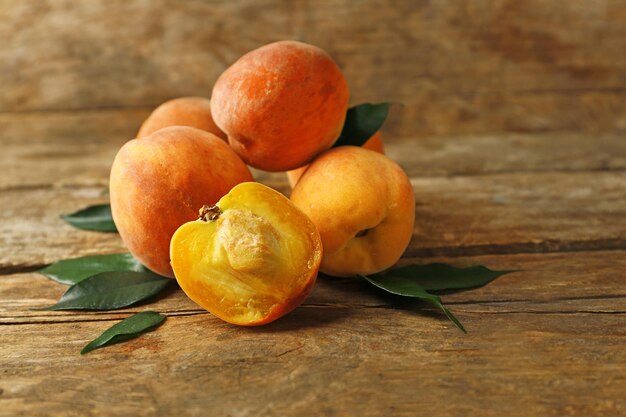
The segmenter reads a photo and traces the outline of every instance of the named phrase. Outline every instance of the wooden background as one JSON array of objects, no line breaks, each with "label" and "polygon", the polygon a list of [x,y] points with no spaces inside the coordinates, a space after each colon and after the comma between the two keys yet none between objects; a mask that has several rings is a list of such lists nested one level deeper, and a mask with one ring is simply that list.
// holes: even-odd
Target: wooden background
[{"label": "wooden background", "polygon": [[[0,415],[182,415],[269,416],[273,415],[614,416],[626,414],[626,175],[626,2],[621,0],[479,0],[468,2],[437,0],[204,1],[128,0],[0,0],[0,381]],[[409,173],[417,196],[416,231],[402,263],[443,261],[456,265],[484,264],[495,269],[520,269],[479,290],[444,296],[444,300],[469,329],[464,336],[434,310],[401,308],[357,281],[321,278],[312,296],[294,313],[263,329],[240,329],[220,322],[175,291],[151,305],[104,313],[35,312],[30,309],[53,303],[65,288],[31,272],[60,258],[123,251],[119,236],[77,231],[64,224],[57,215],[106,200],[108,170],[118,147],[133,137],[143,119],[163,100],[184,95],[208,95],[219,73],[244,52],[279,39],[298,39],[326,48],[346,73],[354,104],[366,101],[397,101],[384,133],[388,151]],[[143,309],[155,309],[170,316],[164,327],[141,338],[80,357],[79,349],[116,320]],[[287,193],[284,175],[256,173],[257,178]]]}]

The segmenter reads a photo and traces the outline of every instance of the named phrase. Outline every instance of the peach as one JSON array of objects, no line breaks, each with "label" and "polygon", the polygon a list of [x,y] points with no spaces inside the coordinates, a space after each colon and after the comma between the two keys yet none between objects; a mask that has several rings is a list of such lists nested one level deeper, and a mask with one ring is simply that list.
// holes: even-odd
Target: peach
[{"label": "peach", "polygon": [[[385,154],[383,141],[380,132],[377,132],[369,138],[362,146],[363,148],[375,151],[380,153]],[[293,170],[287,171],[287,175],[290,186],[293,188],[306,169],[308,168],[308,164],[304,166]]]},{"label": "peach", "polygon": [[175,126],[162,129],[146,137],[129,141],[119,151],[112,165],[110,179],[110,196],[113,218],[122,239],[132,254],[149,269],[164,276],[173,277],[169,256],[169,246],[172,235],[180,225],[197,217],[197,209],[204,204],[214,204],[233,187],[239,183],[252,180],[252,175],[244,163],[225,142],[213,134],[190,127]]},{"label": "peach", "polygon": [[213,314],[230,323],[248,326],[266,324],[286,314],[302,303],[313,287],[322,257],[322,245],[319,233],[312,221],[280,193],[258,183],[249,182],[237,185],[214,206],[205,206],[200,211],[200,219],[181,225],[172,238],[170,252],[172,266],[179,285],[190,298]]},{"label": "peach", "polygon": [[167,101],[163,103],[155,109],[143,123],[136,137],[142,137],[147,136],[163,128],[171,126],[188,126],[203,130],[213,134],[225,140],[227,136],[217,126],[213,120],[210,107],[210,100],[202,97],[182,97]]},{"label": "peach", "polygon": [[346,115],[349,96],[347,83],[341,71],[329,55],[318,47],[294,41],[281,41],[264,46],[245,54],[221,75],[214,86],[211,101],[213,117],[217,125],[227,134],[229,143],[245,162],[254,167],[268,171],[285,171],[303,166],[321,152],[331,147],[341,132]]},{"label": "peach", "polygon": [[382,154],[359,147],[341,146],[327,151],[312,162],[292,191],[291,201],[311,218],[318,228],[323,243],[324,255],[320,270],[328,275],[339,276],[367,275],[385,270],[397,262],[409,244],[413,231],[415,212],[414,192],[407,175],[397,164]]}]

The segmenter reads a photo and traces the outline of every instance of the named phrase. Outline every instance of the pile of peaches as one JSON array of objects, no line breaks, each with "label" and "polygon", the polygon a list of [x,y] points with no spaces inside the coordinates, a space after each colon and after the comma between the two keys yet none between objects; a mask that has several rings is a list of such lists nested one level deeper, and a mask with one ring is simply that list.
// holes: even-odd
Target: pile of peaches
[{"label": "pile of peaches", "polygon": [[[298,306],[311,291],[319,271],[331,276],[367,275],[387,269],[398,261],[411,240],[415,214],[414,192],[405,171],[384,155],[380,134],[376,133],[362,146],[333,146],[341,133],[348,109],[349,89],[341,70],[328,54],[315,46],[293,41],[275,42],[245,54],[221,75],[214,86],[210,100],[196,97],[180,98],[162,104],[143,122],[136,139],[127,142],[119,151],[111,168],[110,193],[113,219],[124,242],[133,255],[155,273],[176,278],[183,291],[199,305],[228,322],[241,325],[261,325],[275,320]],[[292,188],[290,198],[254,180],[248,166],[267,171],[286,171]]]}]

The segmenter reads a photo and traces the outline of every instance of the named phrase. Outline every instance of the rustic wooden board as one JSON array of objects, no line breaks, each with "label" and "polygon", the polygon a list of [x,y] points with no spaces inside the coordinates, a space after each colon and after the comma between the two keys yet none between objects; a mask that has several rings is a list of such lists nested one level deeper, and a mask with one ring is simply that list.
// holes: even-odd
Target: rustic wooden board
[{"label": "rustic wooden board", "polygon": [[[623,248],[626,229],[623,210],[625,178],[621,172],[626,166],[626,143],[621,135],[609,134],[593,137],[586,135],[565,133],[557,135],[506,134],[485,136],[416,139],[387,138],[387,153],[404,167],[412,178],[418,202],[416,233],[407,255],[451,255],[607,248]],[[142,110],[104,110],[65,113],[0,115],[0,125],[4,130],[2,164],[4,168],[0,180],[0,202],[3,210],[0,214],[0,271],[8,272],[32,269],[57,260],[82,255],[124,251],[117,235],[78,231],[65,224],[58,216],[88,205],[107,201],[106,188],[111,161],[121,145],[133,136],[140,121],[147,113]],[[284,174],[255,171],[256,178],[288,194],[288,190]]]},{"label": "rustic wooden board", "polygon": [[97,0],[76,4],[58,0],[47,2],[1,0],[0,5],[0,38],[6,40],[0,51],[0,111],[40,111],[111,107],[151,107],[171,97],[193,94],[209,96],[214,81],[225,68],[245,52],[269,42],[284,39],[300,39],[327,49],[344,70],[351,88],[353,102],[390,100],[404,104],[390,125],[395,134],[414,136],[475,133],[502,131],[609,131],[626,128],[626,4],[612,0],[529,1],[481,0],[465,5],[449,2],[364,0],[357,4],[350,0],[306,2],[241,0],[237,1]]},{"label": "rustic wooden board", "polygon": [[[540,1],[480,0],[465,4],[441,1],[250,1],[93,0],[88,2],[0,0],[0,192],[0,416],[194,415],[257,416],[285,415],[496,416],[616,416],[626,414],[626,335],[624,331],[626,247],[626,3],[612,0]],[[470,332],[465,336],[432,307],[394,300],[358,280],[321,277],[310,298],[291,314],[263,328],[238,328],[221,322],[186,298],[175,285],[151,302],[113,312],[45,312],[32,310],[53,303],[67,288],[31,271],[54,261],[75,256],[124,251],[120,236],[74,230],[57,216],[105,200],[109,169],[117,148],[132,137],[153,107],[170,97],[208,94],[218,74],[241,54],[267,42],[288,38],[308,41],[327,49],[347,74],[353,103],[390,100],[396,103],[383,131],[388,154],[408,172],[417,195],[415,238],[399,264],[439,262],[517,270],[480,289],[442,296]],[[132,341],[80,356],[79,349],[118,319],[151,308],[169,316],[162,328]],[[255,178],[289,193],[284,174],[255,171]]]},{"label": "rustic wooden board", "polygon": [[[135,415],[206,414],[207,409],[219,414],[292,415],[464,415],[480,409],[480,415],[616,415],[624,412],[623,388],[626,365],[622,314],[626,314],[626,296],[623,283],[625,235],[626,146],[621,135],[543,134],[511,134],[419,139],[387,138],[387,153],[407,169],[418,197],[416,234],[402,263],[441,261],[461,266],[484,264],[496,269],[521,269],[483,288],[444,296],[444,300],[471,332],[465,337],[434,309],[422,306],[419,310],[385,297],[358,280],[321,277],[311,297],[296,312],[264,329],[240,329],[221,323],[190,301],[175,286],[151,303],[114,312],[43,312],[31,310],[53,303],[67,288],[29,271],[56,260],[81,255],[124,251],[118,235],[78,231],[65,224],[57,215],[90,204],[104,202],[109,166],[118,147],[128,140],[147,111],[142,109],[5,114],[0,119],[5,132],[0,181],[0,335],[12,343],[0,345],[0,413],[38,415],[131,414]],[[133,312],[155,309],[169,315],[169,320],[157,333],[80,358],[77,350],[106,327]],[[256,177],[288,194],[285,175],[256,172]],[[454,258],[431,258],[448,254]]]},{"label": "rustic wooden board", "polygon": [[[521,269],[483,288],[444,296],[444,300],[471,332],[465,336],[431,307],[415,310],[381,295],[357,280],[321,278],[310,299],[293,313],[263,329],[243,329],[227,325],[197,307],[175,288],[153,303],[114,312],[37,312],[30,309],[53,303],[66,288],[34,273],[9,273],[77,254],[114,252],[122,249],[118,236],[78,231],[63,224],[57,214],[80,206],[106,200],[99,185],[107,166],[102,160],[89,183],[63,181],[63,174],[49,184],[30,187],[11,186],[0,192],[3,214],[3,274],[0,278],[0,335],[10,343],[0,343],[0,414],[57,415],[247,415],[446,415],[579,415],[610,416],[623,414],[626,361],[623,320],[626,304],[622,273],[624,269],[623,230],[620,211],[625,197],[623,173],[605,171],[603,152],[616,164],[620,163],[619,141],[610,141],[617,151],[588,152],[589,159],[555,162],[556,170],[544,169],[546,139],[522,141],[530,157],[511,170],[473,163],[459,169],[463,138],[451,145],[448,162],[444,150],[430,167],[417,169],[431,176],[413,176],[414,187],[424,198],[416,208],[430,230],[418,233],[407,255],[421,255],[401,263],[442,261],[461,266],[484,264],[496,269]],[[131,313],[150,308],[170,316],[164,327],[141,338],[80,357],[79,349],[108,326]],[[445,253],[480,252],[489,255],[448,258],[424,258],[425,252]],[[478,162],[484,150],[497,149],[496,141],[472,139],[481,151],[467,160]],[[404,142],[391,142],[389,154],[403,155]],[[442,233],[469,234],[459,247],[445,245],[459,238]],[[272,176],[265,178],[286,191],[284,178]],[[494,255],[490,252],[577,251]],[[468,229],[467,215],[484,219]],[[579,252],[581,235],[586,245],[598,251]],[[515,140],[504,140],[502,147],[515,148]],[[94,160],[108,156],[109,143]],[[545,240],[560,242],[554,246],[535,244]],[[52,173],[45,161],[37,166]]]},{"label": "rustic wooden board", "polygon": [[[111,163],[119,147],[134,137],[142,121],[150,110],[126,109],[109,109],[109,110],[31,113],[0,113],[0,127],[3,152],[0,156],[3,171],[0,177],[0,190],[17,187],[66,186],[106,186]],[[626,142],[623,135],[612,133],[593,135],[576,133],[540,134],[519,134],[505,133],[475,136],[459,135],[442,138],[438,137],[415,138],[394,136],[392,131],[383,127],[387,155],[397,161],[412,177],[455,176],[469,176],[502,173],[560,171],[622,171],[626,169]],[[283,174],[270,174],[257,171],[256,177],[284,187],[285,181]],[[392,115],[399,109],[393,108]]]},{"label": "rustic wooden board", "polygon": [[418,178],[412,180],[416,196],[416,225],[412,243],[407,252],[408,256],[495,253],[513,253],[535,251],[574,250],[600,248],[622,248],[626,224],[622,224],[623,216],[617,212],[625,203],[623,190],[626,185],[626,178],[624,174],[586,172],[572,173],[509,174],[481,177],[429,178]]},{"label": "rustic wooden board", "polygon": [[70,213],[89,205],[109,201],[103,194],[106,188],[98,187],[83,187],[81,188],[35,188],[0,192],[0,205],[3,209],[0,213],[0,267],[5,272],[27,270],[61,259],[89,254],[110,253],[124,251],[122,243],[117,233],[103,233],[78,230],[64,222],[59,216],[65,213]]},{"label": "rustic wooden board", "polygon": [[127,141],[134,137],[142,120],[150,113],[146,110],[124,109],[126,110],[111,110],[15,114],[11,113],[0,114],[0,126],[2,150],[0,157],[3,172],[0,176],[0,189],[41,187],[52,186],[106,185],[111,164],[118,149]]},{"label": "rustic wooden board", "polygon": [[[583,250],[584,249],[626,248],[626,176],[621,173],[601,172],[551,173],[508,174],[485,176],[416,178],[412,180],[417,199],[415,232],[406,256],[429,256]],[[28,270],[29,265],[39,266],[61,259],[89,254],[118,252],[124,250],[119,237],[115,234],[79,231],[64,223],[58,216],[86,206],[106,201],[105,188],[93,187],[73,188],[41,188],[0,192],[0,205],[4,208],[0,215],[0,268],[6,271]],[[289,192],[286,183],[269,183],[282,191]]]},{"label": "rustic wooden board", "polygon": [[[481,288],[445,295],[444,300],[455,312],[472,313],[497,313],[506,312],[529,313],[626,313],[626,289],[621,272],[626,268],[625,251],[577,252],[575,256],[569,253],[498,255],[489,255],[457,258],[403,259],[400,264],[444,262],[459,266],[484,265],[497,270],[518,270],[499,278],[496,282]],[[44,312],[33,310],[54,304],[67,288],[36,273],[23,273],[2,276],[0,290],[0,323],[15,324],[108,320],[124,317],[132,312],[154,309],[169,315],[184,315],[206,313],[191,301],[173,284],[169,291],[144,305],[111,312]],[[359,279],[342,279],[322,276],[304,306],[312,308],[392,308],[398,301],[387,297]]]},{"label": "rustic wooden board", "polygon": [[257,416],[288,415],[308,416],[327,415],[461,416],[472,414],[487,416],[572,415],[617,416],[626,412],[624,396],[626,356],[622,314],[579,314],[574,321],[569,314],[458,314],[461,320],[471,323],[475,333],[465,336],[445,322],[403,311],[386,309],[302,308],[271,326],[249,329],[230,326],[206,314],[171,318],[157,331],[130,342],[80,357],[75,353],[94,335],[108,327],[109,322],[92,322],[5,326],[2,333],[12,344],[2,355],[2,411],[19,410],[31,416],[104,415],[253,415]]}]

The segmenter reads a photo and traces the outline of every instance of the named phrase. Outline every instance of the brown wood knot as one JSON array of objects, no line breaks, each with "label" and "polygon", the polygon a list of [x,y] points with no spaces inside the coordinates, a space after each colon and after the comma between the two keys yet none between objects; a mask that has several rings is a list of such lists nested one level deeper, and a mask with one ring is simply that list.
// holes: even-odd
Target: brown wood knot
[{"label": "brown wood knot", "polygon": [[209,205],[204,205],[199,211],[199,216],[198,220],[201,220],[206,222],[211,221],[218,219],[222,212],[217,205],[207,206]]}]

